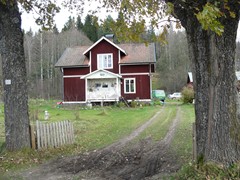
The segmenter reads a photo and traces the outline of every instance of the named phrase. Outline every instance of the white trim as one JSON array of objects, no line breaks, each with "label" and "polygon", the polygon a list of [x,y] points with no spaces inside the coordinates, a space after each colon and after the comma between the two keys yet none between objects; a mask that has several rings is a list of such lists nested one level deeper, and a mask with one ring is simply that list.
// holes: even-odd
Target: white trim
[{"label": "white trim", "polygon": [[89,56],[89,62],[90,70],[90,74],[92,71],[92,67],[91,63],[92,59],[92,51],[90,51]]},{"label": "white trim", "polygon": [[[113,53],[99,53],[101,54],[97,54],[97,69],[113,69]],[[107,56],[108,57],[110,54],[111,58],[111,67],[103,67],[102,68],[98,66],[101,64],[99,63],[100,61],[100,56]],[[108,60],[110,59],[107,58],[107,66],[108,66]],[[104,63],[104,61],[101,57],[102,62],[101,63]]]},{"label": "white trim", "polygon": [[119,100],[119,98],[115,98],[117,99],[92,99],[87,102],[91,102],[89,103],[93,102],[118,102]]},{"label": "white trim", "polygon": [[130,75],[149,75],[149,73],[123,73],[119,75],[125,76]]},{"label": "white trim", "polygon": [[134,62],[132,63],[119,63],[124,66],[138,65],[147,65],[152,64],[157,62]]},{"label": "white trim", "polygon": [[[124,94],[136,94],[136,78],[125,78],[124,81]],[[127,79],[129,82],[132,80],[134,80],[134,91],[132,92],[126,92],[126,83]],[[129,84],[129,89],[130,87],[130,83]]]},{"label": "white trim", "polygon": [[119,74],[121,74],[121,70],[120,59],[121,61],[120,49],[118,52],[118,64],[119,70]]},{"label": "white trim", "polygon": [[[87,102],[88,101],[87,96],[88,98],[88,90],[87,92],[88,80],[86,78],[84,82],[85,82],[85,101]],[[81,79],[82,79],[82,78],[81,77]]]},{"label": "white trim", "polygon": [[[64,101],[61,103],[66,104],[84,104],[88,102],[86,101]],[[118,103],[119,100],[110,99],[108,100],[92,100],[89,102],[102,102],[100,101],[107,102],[112,102],[117,101]],[[151,99],[140,99],[137,101],[142,102],[151,102]],[[133,100],[128,100],[126,101],[130,102]]]},{"label": "white trim", "polygon": [[66,104],[77,104],[75,103],[81,104],[88,103],[85,101],[64,101],[61,103]]},{"label": "white trim", "polygon": [[91,73],[88,74],[81,77],[81,79],[83,79],[87,78],[93,74],[99,72],[99,71],[103,71],[104,72],[112,75],[120,78],[123,77],[121,75],[113,73],[109,71],[102,69],[98,69],[100,70],[96,70]]},{"label": "white trim", "polygon": [[65,78],[80,78],[85,75],[66,75],[62,77]]},{"label": "white trim", "polygon": [[100,42],[103,40],[105,40],[112,45],[121,51],[126,55],[128,54],[122,49],[111,41],[103,36],[102,38],[101,38],[90,47],[84,52],[83,51],[83,55],[84,55],[89,51]]},{"label": "white trim", "polygon": [[[139,99],[135,101],[144,102],[151,102],[151,99]],[[129,102],[133,101],[130,99],[131,100],[126,100]]]}]

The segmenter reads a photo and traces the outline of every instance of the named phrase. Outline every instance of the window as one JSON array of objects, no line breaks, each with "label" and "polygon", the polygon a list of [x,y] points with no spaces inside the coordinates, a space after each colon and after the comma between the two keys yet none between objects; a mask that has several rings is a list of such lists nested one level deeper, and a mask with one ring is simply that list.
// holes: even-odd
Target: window
[{"label": "window", "polygon": [[108,84],[107,83],[103,83],[102,88],[108,88]]},{"label": "window", "polygon": [[112,59],[113,55],[111,54],[98,54],[97,57],[98,69],[112,69],[113,67],[113,57]]},{"label": "window", "polygon": [[127,93],[136,93],[136,87],[135,78],[127,78],[129,79],[124,79],[124,92]]}]

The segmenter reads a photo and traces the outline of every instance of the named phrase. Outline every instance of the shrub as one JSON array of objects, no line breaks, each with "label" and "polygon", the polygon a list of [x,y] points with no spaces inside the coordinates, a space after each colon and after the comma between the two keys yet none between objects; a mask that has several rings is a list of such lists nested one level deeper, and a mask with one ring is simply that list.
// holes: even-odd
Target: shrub
[{"label": "shrub", "polygon": [[182,93],[182,97],[183,103],[192,103],[194,98],[194,92],[193,88],[188,86],[189,87],[184,87],[181,93]]},{"label": "shrub", "polygon": [[121,108],[125,107],[125,103],[121,101],[116,105],[120,108]]},{"label": "shrub", "polygon": [[133,100],[132,100],[130,105],[132,108],[136,108],[138,104],[137,101]]}]

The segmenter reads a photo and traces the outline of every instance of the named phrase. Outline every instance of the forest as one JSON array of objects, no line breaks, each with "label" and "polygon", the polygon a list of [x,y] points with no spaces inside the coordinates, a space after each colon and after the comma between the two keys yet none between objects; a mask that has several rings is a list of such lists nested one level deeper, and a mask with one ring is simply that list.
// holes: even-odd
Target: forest
[{"label": "forest", "polygon": [[[110,16],[106,17],[105,21],[99,22],[97,17],[93,15],[87,15],[82,22],[80,15],[76,18],[70,16],[62,29],[58,31],[56,24],[51,30],[45,31],[45,30],[34,32],[30,29],[28,31],[24,31],[24,42],[25,56],[28,78],[28,92],[30,98],[57,99],[62,99],[62,90],[63,86],[62,81],[62,75],[60,69],[54,67],[55,64],[61,56],[64,51],[67,47],[88,45],[91,45],[104,35],[114,33],[113,26],[116,21]],[[184,30],[173,30],[174,26],[170,26],[164,42],[155,42],[156,46],[156,55],[157,59],[156,66],[156,72],[154,76],[154,80],[153,89],[162,89],[169,93],[180,91],[186,85],[187,79],[187,72],[191,71],[191,64],[188,55],[188,48],[186,35]],[[155,37],[160,35],[156,32],[147,26],[143,35],[142,33],[142,39],[148,42],[154,41]],[[236,70],[240,70],[240,42],[237,42],[236,55]],[[4,91],[1,84],[0,89],[1,96]],[[118,39],[115,35],[114,42],[119,43]],[[2,74],[0,71],[0,79],[2,79]],[[133,44],[137,42],[129,42]]]}]

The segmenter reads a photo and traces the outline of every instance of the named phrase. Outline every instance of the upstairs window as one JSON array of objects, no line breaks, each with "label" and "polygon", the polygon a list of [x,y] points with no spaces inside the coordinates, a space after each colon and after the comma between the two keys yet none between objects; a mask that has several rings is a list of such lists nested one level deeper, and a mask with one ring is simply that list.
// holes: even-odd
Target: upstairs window
[{"label": "upstairs window", "polygon": [[125,79],[124,80],[124,92],[125,94],[136,93],[136,87],[135,78],[127,78]]},{"label": "upstairs window", "polygon": [[98,54],[97,57],[97,63],[98,69],[112,69],[113,67],[113,55],[111,54]]}]

